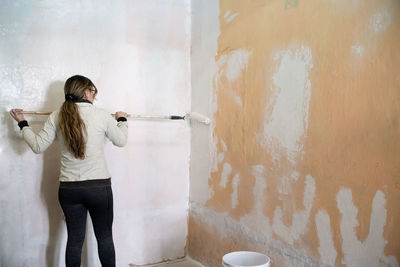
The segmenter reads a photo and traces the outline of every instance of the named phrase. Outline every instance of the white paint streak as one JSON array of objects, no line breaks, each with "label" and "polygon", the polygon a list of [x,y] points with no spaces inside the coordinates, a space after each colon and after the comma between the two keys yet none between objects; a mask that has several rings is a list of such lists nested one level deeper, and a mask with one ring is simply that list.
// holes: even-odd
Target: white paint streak
[{"label": "white paint streak", "polygon": [[364,52],[364,48],[360,45],[355,45],[351,47],[353,53],[359,56],[362,56]]},{"label": "white paint streak", "polygon": [[228,180],[230,173],[231,175],[232,169],[232,168],[230,164],[228,163],[224,163],[221,175],[220,186],[224,188],[226,188],[226,187]]},{"label": "white paint streak", "polygon": [[370,26],[375,33],[381,32],[386,30],[390,24],[391,22],[391,15],[386,11],[382,12],[378,12],[372,15],[369,22]]},{"label": "white paint streak", "polygon": [[300,175],[299,172],[295,171],[290,171],[292,172],[288,175],[285,175],[281,177],[280,182],[277,189],[280,194],[287,195],[291,193],[292,191],[291,187],[291,183],[292,181],[296,181],[298,180]]},{"label": "white paint streak", "polygon": [[234,95],[233,97],[236,103],[242,108],[243,107],[242,100],[238,95]]},{"label": "white paint streak", "polygon": [[222,152],[220,153],[218,153],[217,160],[218,163],[221,163],[223,161],[224,157],[224,153]]},{"label": "white paint streak", "polygon": [[269,150],[274,162],[278,165],[281,155],[285,156],[294,165],[298,154],[303,152],[303,146],[300,139],[305,135],[308,125],[308,118],[311,83],[309,79],[309,72],[312,67],[312,54],[310,48],[302,46],[300,49],[284,51],[275,54],[274,59],[276,60],[280,59],[279,67],[273,77],[273,85],[271,89],[275,95],[267,105],[266,110],[269,111],[272,104],[273,106],[272,114],[266,114],[264,121],[263,135],[261,138],[261,142],[265,148]]},{"label": "white paint streak", "polygon": [[264,166],[262,165],[256,165],[252,167],[252,173],[255,178],[255,185],[253,189],[253,194],[255,198],[255,210],[257,214],[262,214],[263,203],[264,197],[264,192],[266,188],[266,183],[264,175]]},{"label": "white paint streak", "polygon": [[334,266],[337,254],[334,246],[331,228],[330,222],[330,218],[328,214],[325,210],[320,210],[316,215],[315,219],[319,241],[319,246],[318,250],[321,258],[321,262],[328,265]]},{"label": "white paint streak", "polygon": [[386,221],[387,212],[385,207],[386,203],[386,200],[383,192],[379,190],[377,191],[373,200],[369,232],[368,236],[364,242],[359,241],[355,232],[355,228],[360,225],[357,219],[358,208],[354,204],[352,200],[352,193],[350,189],[342,188],[338,193],[336,198],[339,210],[342,215],[340,226],[342,240],[342,248],[344,257],[342,263],[349,267],[368,266],[400,266],[394,256],[385,256],[384,249],[387,242],[383,236],[384,228]]},{"label": "white paint streak", "polygon": [[222,139],[221,141],[221,145],[224,152],[228,151],[227,150],[227,146],[226,144]]},{"label": "white paint streak", "polygon": [[247,214],[241,218],[240,222],[248,227],[261,239],[266,238],[270,239],[272,236],[272,229],[269,218],[263,215],[263,205],[265,198],[265,191],[267,187],[265,176],[265,169],[263,165],[256,165],[252,167],[252,173],[255,179],[255,185],[253,189],[253,194],[255,199],[255,203],[254,208],[249,214]]},{"label": "white paint streak", "polygon": [[277,187],[277,190],[279,194],[288,195],[291,191],[291,184],[288,176],[285,175],[280,178],[280,182]]},{"label": "white paint streak", "polygon": [[240,14],[238,13],[236,13],[231,15],[224,20],[228,23],[229,23],[237,16]]},{"label": "white paint streak", "polygon": [[232,207],[234,210],[238,204],[238,188],[240,175],[239,174],[235,174],[233,178],[232,185],[233,190],[232,197]]},{"label": "white paint streak", "polygon": [[[228,55],[222,55],[216,63],[218,70],[215,74],[214,79],[214,90],[211,99],[211,107],[213,118],[217,111],[218,107],[217,103],[218,97],[218,91],[220,88],[219,82],[222,76],[225,76],[231,83],[238,79],[242,72],[246,68],[248,61],[248,59],[251,54],[252,53],[244,49],[240,49],[232,52]],[[214,118],[212,119],[210,125],[210,131],[211,139],[209,143],[209,148],[211,161],[210,166],[210,173],[218,171],[218,165],[221,161],[221,158],[217,151],[217,145],[219,141],[216,135],[214,130],[216,126]],[[226,151],[227,147],[225,143],[221,140],[221,143],[224,151]]]},{"label": "white paint streak", "polygon": [[217,64],[218,65],[220,69],[220,74],[218,75],[225,75],[228,80],[232,82],[236,80],[241,75],[242,71],[246,68],[248,61],[248,59],[251,54],[251,52],[245,49],[240,49],[233,51],[228,55],[222,55],[218,61]]},{"label": "white paint streak", "polygon": [[303,197],[304,210],[299,211],[294,213],[292,217],[292,225],[289,227],[284,224],[282,218],[282,210],[280,206],[276,207],[274,214],[273,225],[273,229],[276,234],[288,243],[292,245],[295,240],[299,239],[301,235],[305,233],[314,199],[316,187],[315,186],[315,180],[311,175],[307,175],[305,181],[305,189]]}]

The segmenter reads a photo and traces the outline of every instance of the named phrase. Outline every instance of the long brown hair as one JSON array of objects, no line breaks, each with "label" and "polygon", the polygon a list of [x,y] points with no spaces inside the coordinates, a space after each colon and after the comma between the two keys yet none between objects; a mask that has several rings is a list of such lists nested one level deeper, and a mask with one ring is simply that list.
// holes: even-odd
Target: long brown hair
[{"label": "long brown hair", "polygon": [[60,109],[59,118],[59,122],[60,128],[68,149],[73,156],[78,159],[85,159],[86,141],[87,135],[86,126],[79,113],[78,106],[74,103],[84,99],[86,89],[87,90],[95,90],[97,93],[97,89],[90,79],[80,75],[76,75],[67,79],[64,87],[64,91],[66,98]]}]

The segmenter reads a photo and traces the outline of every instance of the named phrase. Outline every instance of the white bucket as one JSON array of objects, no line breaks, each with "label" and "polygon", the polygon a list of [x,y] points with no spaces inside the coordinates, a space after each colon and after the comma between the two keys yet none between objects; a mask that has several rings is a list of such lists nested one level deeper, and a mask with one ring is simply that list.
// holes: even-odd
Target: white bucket
[{"label": "white bucket", "polygon": [[263,254],[255,252],[245,251],[239,251],[235,252],[232,252],[227,254],[223,256],[222,261],[223,266],[226,267],[269,267],[270,265],[270,258],[267,256]]}]

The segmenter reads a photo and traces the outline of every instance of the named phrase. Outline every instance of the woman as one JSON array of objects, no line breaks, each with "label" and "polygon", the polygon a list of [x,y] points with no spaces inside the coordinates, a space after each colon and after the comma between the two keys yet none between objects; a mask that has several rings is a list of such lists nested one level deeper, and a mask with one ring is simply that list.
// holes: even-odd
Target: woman
[{"label": "woman", "polygon": [[113,201],[110,175],[106,166],[104,154],[104,140],[106,136],[115,145],[121,147],[125,145],[127,141],[128,126],[125,112],[117,112],[115,116],[116,122],[107,111],[94,107],[92,103],[97,93],[97,88],[88,78],[78,75],[67,79],[64,87],[65,101],[59,109],[51,113],[42,130],[37,135],[32,131],[24,117],[21,109],[14,109],[10,111],[11,116],[17,121],[24,139],[35,153],[40,153],[46,150],[57,138],[61,148],[61,160],[59,196],[59,201],[65,216],[68,234],[68,238],[66,250],[66,267],[79,267],[81,262],[81,254],[85,233],[87,212],[89,212],[97,241],[99,256],[102,266],[115,266],[115,253],[112,235],[113,209]]}]

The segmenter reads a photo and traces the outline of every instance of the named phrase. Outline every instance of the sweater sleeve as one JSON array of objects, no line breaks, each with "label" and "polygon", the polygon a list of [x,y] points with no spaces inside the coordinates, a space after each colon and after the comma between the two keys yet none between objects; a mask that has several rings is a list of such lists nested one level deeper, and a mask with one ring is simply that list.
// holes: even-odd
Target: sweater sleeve
[{"label": "sweater sleeve", "polygon": [[22,128],[21,132],[24,140],[29,145],[33,152],[37,154],[41,153],[47,149],[53,142],[56,136],[56,129],[55,124],[53,118],[53,114],[51,114],[48,118],[44,125],[44,127],[37,134],[33,131],[31,127],[27,126]]},{"label": "sweater sleeve", "polygon": [[126,120],[124,121],[118,121],[118,122],[112,117],[108,115],[107,116],[107,126],[106,135],[109,140],[116,146],[121,147],[125,146],[127,142],[128,132],[128,124]]}]

